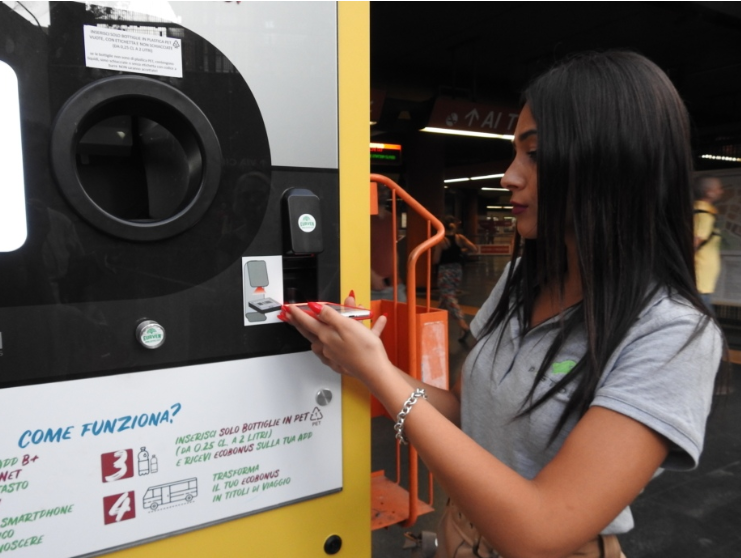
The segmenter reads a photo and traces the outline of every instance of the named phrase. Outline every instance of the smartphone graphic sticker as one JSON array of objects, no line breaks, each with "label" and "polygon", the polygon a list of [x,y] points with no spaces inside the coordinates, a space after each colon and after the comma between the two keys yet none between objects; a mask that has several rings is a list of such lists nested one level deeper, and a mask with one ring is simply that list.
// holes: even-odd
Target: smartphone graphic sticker
[{"label": "smartphone graphic sticker", "polygon": [[264,260],[250,260],[245,265],[246,272],[251,286],[256,288],[261,287],[265,287],[269,285],[268,273],[266,263]]},{"label": "smartphone graphic sticker", "polygon": [[242,257],[241,265],[243,296],[243,304],[242,313],[244,326],[258,326],[263,324],[280,323],[277,316],[282,304],[283,296],[283,279],[282,256],[271,256],[253,255]]},{"label": "smartphone graphic sticker", "polygon": [[278,302],[271,298],[261,298],[263,299],[253,300],[248,302],[248,305],[255,310],[263,314],[276,311],[281,308],[281,303]]}]

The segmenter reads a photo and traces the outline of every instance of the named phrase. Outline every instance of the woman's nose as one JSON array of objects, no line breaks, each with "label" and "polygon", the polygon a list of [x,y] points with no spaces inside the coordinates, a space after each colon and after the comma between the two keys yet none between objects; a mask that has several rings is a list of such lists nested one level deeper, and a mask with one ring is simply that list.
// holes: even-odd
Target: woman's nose
[{"label": "woman's nose", "polygon": [[504,174],[500,181],[501,186],[506,189],[511,190],[516,189],[522,186],[522,177],[517,171],[516,167],[516,163],[513,161],[507,169]]}]

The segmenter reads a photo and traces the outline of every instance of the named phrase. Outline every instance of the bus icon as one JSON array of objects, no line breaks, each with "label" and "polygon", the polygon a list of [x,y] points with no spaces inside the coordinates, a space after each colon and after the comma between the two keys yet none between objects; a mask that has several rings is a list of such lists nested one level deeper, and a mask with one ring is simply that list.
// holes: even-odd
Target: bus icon
[{"label": "bus icon", "polygon": [[189,504],[198,494],[198,487],[197,478],[191,478],[160,485],[148,488],[143,498],[143,507],[154,511],[161,505],[165,505],[184,501]]}]

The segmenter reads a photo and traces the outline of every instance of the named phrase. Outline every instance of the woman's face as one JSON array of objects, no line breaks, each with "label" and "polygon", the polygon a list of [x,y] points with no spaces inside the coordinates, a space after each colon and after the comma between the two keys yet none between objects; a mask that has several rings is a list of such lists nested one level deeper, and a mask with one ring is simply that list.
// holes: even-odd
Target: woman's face
[{"label": "woman's face", "polygon": [[516,217],[516,225],[520,236],[526,239],[537,239],[537,167],[536,163],[537,141],[537,126],[527,103],[521,111],[515,130],[515,139],[513,140],[514,158],[501,180],[501,186],[511,191],[512,214]]}]

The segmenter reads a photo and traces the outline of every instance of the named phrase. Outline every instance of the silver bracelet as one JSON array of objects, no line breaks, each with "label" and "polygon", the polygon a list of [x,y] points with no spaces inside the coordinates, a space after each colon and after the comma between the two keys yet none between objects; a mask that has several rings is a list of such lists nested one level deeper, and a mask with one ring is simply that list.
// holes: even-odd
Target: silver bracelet
[{"label": "silver bracelet", "polygon": [[411,411],[414,404],[421,398],[428,399],[425,390],[421,388],[417,388],[406,401],[397,416],[397,421],[394,427],[396,433],[395,437],[401,444],[405,445],[409,444],[403,433],[405,419]]}]

